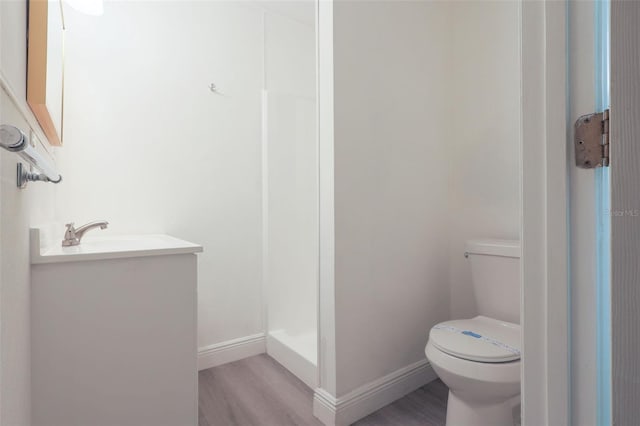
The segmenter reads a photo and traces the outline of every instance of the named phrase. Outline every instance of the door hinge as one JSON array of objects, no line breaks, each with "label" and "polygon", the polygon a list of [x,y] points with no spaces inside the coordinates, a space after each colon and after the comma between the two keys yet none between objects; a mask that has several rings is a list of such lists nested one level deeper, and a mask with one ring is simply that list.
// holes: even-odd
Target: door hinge
[{"label": "door hinge", "polygon": [[599,167],[608,167],[610,162],[609,151],[609,116],[610,111],[608,109],[603,112],[584,115],[578,118],[575,124],[575,135],[574,139],[576,164],[577,167],[589,169]]}]

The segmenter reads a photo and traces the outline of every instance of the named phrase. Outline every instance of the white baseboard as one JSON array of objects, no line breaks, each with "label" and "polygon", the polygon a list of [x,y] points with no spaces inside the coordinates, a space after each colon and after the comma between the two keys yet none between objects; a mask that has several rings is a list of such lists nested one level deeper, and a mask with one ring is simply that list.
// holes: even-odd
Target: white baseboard
[{"label": "white baseboard", "polygon": [[317,366],[312,362],[281,341],[275,336],[271,334],[267,334],[266,339],[267,353],[278,362],[312,389],[317,388]]},{"label": "white baseboard", "polygon": [[426,359],[405,367],[350,392],[342,397],[336,398],[323,389],[319,388],[314,391],[313,414],[327,426],[344,426],[349,425],[434,380],[438,377]]},{"label": "white baseboard", "polygon": [[198,353],[198,371],[206,369],[266,352],[265,333],[260,333],[207,346],[199,348]]}]

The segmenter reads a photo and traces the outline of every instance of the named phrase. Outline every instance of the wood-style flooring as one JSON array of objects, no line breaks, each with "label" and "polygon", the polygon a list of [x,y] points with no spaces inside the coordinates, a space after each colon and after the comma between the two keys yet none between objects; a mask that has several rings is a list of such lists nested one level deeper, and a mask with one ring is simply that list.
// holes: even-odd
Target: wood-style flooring
[{"label": "wood-style flooring", "polygon": [[444,426],[446,422],[446,411],[448,392],[448,388],[439,378],[387,406],[358,421],[353,425],[362,426]]},{"label": "wood-style flooring", "polygon": [[[312,414],[313,391],[287,370],[266,354],[262,354],[199,372],[199,426],[323,426]],[[395,402],[356,422],[356,426],[440,426],[445,424],[447,395],[448,389],[440,380],[436,380]]]}]

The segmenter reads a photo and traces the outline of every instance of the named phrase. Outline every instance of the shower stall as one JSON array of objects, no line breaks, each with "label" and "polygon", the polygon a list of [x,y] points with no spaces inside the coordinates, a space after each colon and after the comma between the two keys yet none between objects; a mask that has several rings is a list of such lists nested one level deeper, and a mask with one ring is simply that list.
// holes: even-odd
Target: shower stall
[{"label": "shower stall", "polygon": [[317,383],[317,320],[319,236],[318,231],[318,156],[316,116],[316,95],[315,24],[314,1],[298,3],[305,9],[306,20],[298,20],[272,13],[265,13],[264,57],[263,126],[263,277],[267,352],[309,386],[315,387]]}]

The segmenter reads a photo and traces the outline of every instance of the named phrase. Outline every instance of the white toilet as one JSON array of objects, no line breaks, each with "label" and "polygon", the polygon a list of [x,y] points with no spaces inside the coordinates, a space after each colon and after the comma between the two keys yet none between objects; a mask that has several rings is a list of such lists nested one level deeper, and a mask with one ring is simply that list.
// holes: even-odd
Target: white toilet
[{"label": "white toilet", "polygon": [[495,240],[468,241],[465,255],[470,260],[475,299],[479,314],[476,318],[449,321],[438,324],[431,329],[425,351],[426,355],[437,374],[449,388],[446,426],[513,426],[513,400],[520,395],[520,283],[520,245],[518,241]]}]

